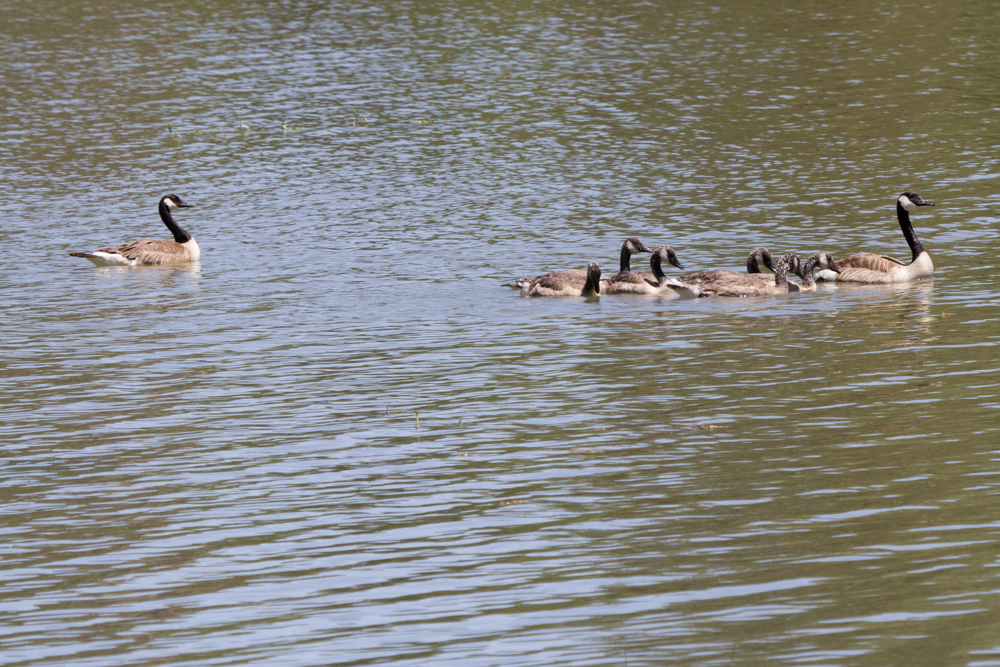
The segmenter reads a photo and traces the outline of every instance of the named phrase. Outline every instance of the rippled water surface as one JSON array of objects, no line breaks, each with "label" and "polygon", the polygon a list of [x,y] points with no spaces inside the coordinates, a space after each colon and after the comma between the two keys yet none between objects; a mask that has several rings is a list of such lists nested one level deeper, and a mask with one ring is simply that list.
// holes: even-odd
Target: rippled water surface
[{"label": "rippled water surface", "polygon": [[[1000,665],[1000,405],[998,237],[1000,19],[991,3],[649,2],[89,3],[13,0],[0,7],[0,241],[6,253],[0,268],[0,663],[7,665],[651,665],[655,664]],[[933,279],[902,286],[822,286],[816,293],[741,300],[524,298],[500,284],[509,279],[596,261],[613,273],[624,237],[673,246],[689,270],[740,266],[748,250],[907,253],[892,203],[906,189],[937,202],[912,218],[938,269]],[[100,270],[66,253],[165,233],[155,203],[170,191],[196,205],[176,217],[199,240],[204,256],[196,266]]]}]

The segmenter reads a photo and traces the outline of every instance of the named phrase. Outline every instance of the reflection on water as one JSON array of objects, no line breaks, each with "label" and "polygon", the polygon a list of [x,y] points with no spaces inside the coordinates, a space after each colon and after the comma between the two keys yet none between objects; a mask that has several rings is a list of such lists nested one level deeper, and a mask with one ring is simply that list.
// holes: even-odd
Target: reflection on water
[{"label": "reflection on water", "polygon": [[[999,379],[997,322],[994,108],[995,14],[988,5],[704,5],[607,3],[583,7],[496,3],[244,6],[176,3],[153,7],[12,2],[2,9],[3,178],[12,185],[0,205],[0,243],[18,253],[0,266],[0,397],[3,663],[12,665],[199,664],[692,664],[997,664],[994,614]],[[502,281],[594,261],[611,271],[624,237],[674,246],[688,270],[742,267],[748,250],[906,253],[892,204],[908,188],[938,202],[913,222],[938,267],[934,279],[907,285],[821,285],[815,293],[751,299],[522,299]],[[149,206],[168,191],[198,202],[184,223],[203,249],[202,262],[191,266],[96,269],[67,251],[163,234]]]}]

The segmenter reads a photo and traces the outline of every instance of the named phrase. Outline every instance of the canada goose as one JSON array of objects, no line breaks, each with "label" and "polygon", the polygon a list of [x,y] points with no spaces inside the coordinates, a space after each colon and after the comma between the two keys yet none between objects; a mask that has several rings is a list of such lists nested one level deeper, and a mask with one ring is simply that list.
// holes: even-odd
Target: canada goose
[{"label": "canada goose", "polygon": [[731,271],[716,270],[701,272],[678,278],[667,278],[662,284],[675,290],[679,295],[689,297],[745,297],[787,293],[791,289],[786,276],[789,271],[796,272],[800,269],[799,258],[793,253],[787,253],[777,263],[773,277],[767,274],[747,274]]},{"label": "canada goose", "polygon": [[599,265],[594,262],[590,262],[586,271],[578,271],[584,274],[582,278],[576,275],[577,271],[563,271],[546,274],[532,279],[521,287],[521,293],[530,296],[590,296],[599,295],[601,287],[601,273]]},{"label": "canada goose", "polygon": [[92,253],[70,252],[70,256],[86,258],[98,267],[115,266],[158,265],[195,261],[200,258],[200,249],[195,239],[173,220],[171,211],[181,208],[189,208],[193,206],[185,202],[177,195],[169,194],[161,198],[158,207],[160,218],[173,235],[174,240],[158,239],[141,239],[115,247],[106,247],[100,248]]},{"label": "canada goose", "polygon": [[896,211],[900,227],[912,253],[911,263],[907,264],[886,255],[864,253],[853,255],[837,262],[838,273],[828,270],[820,270],[817,275],[818,279],[828,281],[880,284],[908,282],[931,276],[934,270],[933,262],[914,232],[909,216],[909,212],[920,206],[934,206],[933,202],[926,201],[918,194],[908,190],[897,198]]},{"label": "canada goose", "polygon": [[[526,277],[503,285],[525,291],[525,286],[530,286],[533,282],[547,276],[551,279],[558,274],[561,278],[573,280],[586,281],[588,271],[579,269],[573,269],[556,272],[552,272],[543,276]],[[619,274],[630,272],[630,261],[632,254],[642,252],[652,252],[638,239],[633,237],[625,240],[622,246],[620,256],[620,269]],[[601,281],[606,282],[611,278],[605,276]]]},{"label": "canada goose", "polygon": [[820,251],[809,256],[800,266],[796,272],[802,280],[802,284],[788,283],[788,292],[807,292],[816,290],[816,282],[814,276],[814,271],[827,271],[835,275],[840,273],[837,263],[834,259],[831,254],[825,251]]},{"label": "canada goose", "polygon": [[676,256],[675,252],[670,246],[662,245],[652,251],[650,262],[652,273],[642,272],[622,272],[601,283],[606,294],[623,294],[627,293],[653,295],[673,293],[671,289],[662,283],[666,277],[661,266],[663,260],[680,269],[684,268]]}]

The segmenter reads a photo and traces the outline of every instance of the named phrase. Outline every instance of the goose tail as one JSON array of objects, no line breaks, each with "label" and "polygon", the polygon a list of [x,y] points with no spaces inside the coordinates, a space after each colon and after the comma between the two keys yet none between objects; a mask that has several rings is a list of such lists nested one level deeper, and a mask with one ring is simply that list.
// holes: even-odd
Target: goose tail
[{"label": "goose tail", "polygon": [[115,266],[128,266],[132,263],[126,258],[116,253],[110,253],[98,251],[97,253],[70,252],[69,256],[85,258],[98,267]]},{"label": "goose tail", "polygon": [[699,297],[701,293],[700,289],[681,282],[673,278],[669,278],[663,281],[663,285],[670,287],[679,295],[685,297]]}]

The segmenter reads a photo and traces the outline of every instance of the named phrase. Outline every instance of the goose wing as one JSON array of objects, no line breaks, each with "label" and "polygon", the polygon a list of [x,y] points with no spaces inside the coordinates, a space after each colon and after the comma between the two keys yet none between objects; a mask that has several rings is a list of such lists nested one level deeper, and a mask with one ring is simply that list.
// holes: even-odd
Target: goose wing
[{"label": "goose wing", "polygon": [[541,287],[557,291],[559,291],[570,288],[582,289],[587,280],[587,272],[584,270],[566,270],[548,273],[531,280],[531,287]]},{"label": "goose wing", "polygon": [[157,239],[141,239],[115,247],[98,248],[97,252],[101,252],[120,255],[129,260],[142,264],[158,264],[174,262],[186,255],[186,249],[179,243],[173,240]]},{"label": "goose wing", "polygon": [[835,262],[838,269],[852,268],[889,273],[897,269],[905,264],[899,260],[888,256],[878,254],[860,253]]},{"label": "goose wing", "polygon": [[648,284],[652,286],[657,286],[658,282],[652,273],[638,271],[636,272],[621,272],[609,278],[608,281],[610,283],[640,285]]},{"label": "goose wing", "polygon": [[828,281],[866,283],[870,284],[891,283],[893,275],[907,265],[902,262],[889,256],[877,254],[862,253],[837,261],[836,266],[841,271],[838,275],[830,271],[816,271],[817,278]]}]

